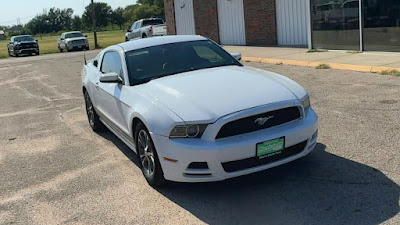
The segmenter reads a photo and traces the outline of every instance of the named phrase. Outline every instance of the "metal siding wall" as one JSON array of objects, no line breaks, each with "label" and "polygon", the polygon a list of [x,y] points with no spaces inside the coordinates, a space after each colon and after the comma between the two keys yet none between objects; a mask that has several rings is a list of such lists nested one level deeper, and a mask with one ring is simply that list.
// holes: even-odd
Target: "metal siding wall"
[{"label": "metal siding wall", "polygon": [[176,31],[178,35],[194,35],[195,33],[195,25],[194,18],[193,5],[193,1],[191,0],[174,0],[175,15],[176,25]]},{"label": "metal siding wall", "polygon": [[244,15],[243,0],[218,0],[218,14],[219,26],[220,42],[221,44],[240,45],[246,45],[245,26]]},{"label": "metal siding wall", "polygon": [[307,0],[276,0],[277,20],[277,25],[278,45],[308,45],[308,32],[307,9]]}]

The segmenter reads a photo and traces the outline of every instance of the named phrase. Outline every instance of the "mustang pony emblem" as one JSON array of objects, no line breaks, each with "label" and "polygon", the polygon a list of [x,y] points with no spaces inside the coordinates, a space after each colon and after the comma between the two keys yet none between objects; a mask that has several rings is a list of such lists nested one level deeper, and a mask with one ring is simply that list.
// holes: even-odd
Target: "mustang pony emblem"
[{"label": "mustang pony emblem", "polygon": [[256,123],[261,126],[263,125],[269,120],[275,117],[273,116],[270,116],[266,117],[262,117],[258,118],[253,122]]}]

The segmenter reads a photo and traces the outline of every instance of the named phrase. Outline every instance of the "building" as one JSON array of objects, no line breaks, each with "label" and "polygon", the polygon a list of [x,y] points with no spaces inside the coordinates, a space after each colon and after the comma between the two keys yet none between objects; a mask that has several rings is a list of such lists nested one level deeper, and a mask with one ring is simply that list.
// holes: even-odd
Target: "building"
[{"label": "building", "polygon": [[206,36],[221,44],[232,45],[288,46],[307,46],[314,49],[330,49],[360,51],[400,51],[400,1],[396,0],[164,0],[168,34],[197,34]]},{"label": "building", "polygon": [[5,32],[2,30],[0,30],[0,40],[4,40],[5,38]]}]

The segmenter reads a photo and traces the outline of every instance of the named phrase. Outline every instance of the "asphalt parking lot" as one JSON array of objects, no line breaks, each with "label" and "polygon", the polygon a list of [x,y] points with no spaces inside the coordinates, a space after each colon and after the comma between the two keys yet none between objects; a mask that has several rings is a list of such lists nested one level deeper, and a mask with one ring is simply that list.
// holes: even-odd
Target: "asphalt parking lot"
[{"label": "asphalt parking lot", "polygon": [[[311,68],[253,63],[244,64],[277,72],[292,78],[309,90],[313,107],[320,116],[319,143],[313,153],[306,157],[286,165],[263,172],[216,183],[194,184],[171,183],[165,187],[156,190],[148,186],[139,169],[134,153],[110,132],[96,133],[92,132],[87,122],[81,90],[80,72],[83,62],[83,52],[4,59],[0,63],[0,224],[231,224],[400,224],[399,192],[400,194],[400,78],[375,74],[335,70],[318,70]],[[89,51],[87,57],[92,58],[97,51]]]}]

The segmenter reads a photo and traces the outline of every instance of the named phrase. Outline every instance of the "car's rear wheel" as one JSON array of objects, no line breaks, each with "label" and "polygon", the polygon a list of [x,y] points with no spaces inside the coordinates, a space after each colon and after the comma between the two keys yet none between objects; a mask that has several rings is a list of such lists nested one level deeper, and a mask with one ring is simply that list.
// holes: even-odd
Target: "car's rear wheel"
[{"label": "car's rear wheel", "polygon": [[61,52],[62,54],[63,50],[58,44],[58,50],[60,54]]},{"label": "car's rear wheel", "polygon": [[143,33],[142,38],[147,38],[147,36],[148,35],[144,34]]},{"label": "car's rear wheel", "polygon": [[162,185],[165,183],[165,179],[163,173],[155,147],[150,135],[143,123],[139,123],[136,128],[135,133],[136,150],[138,154],[140,161],[143,174],[150,186],[157,187]]},{"label": "car's rear wheel", "polygon": [[91,125],[92,130],[96,132],[104,130],[104,124],[100,121],[99,117],[96,112],[90,99],[90,98],[89,94],[85,91],[84,95],[85,99],[86,113],[87,111],[88,120],[90,127]]}]

